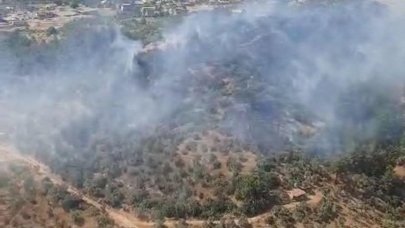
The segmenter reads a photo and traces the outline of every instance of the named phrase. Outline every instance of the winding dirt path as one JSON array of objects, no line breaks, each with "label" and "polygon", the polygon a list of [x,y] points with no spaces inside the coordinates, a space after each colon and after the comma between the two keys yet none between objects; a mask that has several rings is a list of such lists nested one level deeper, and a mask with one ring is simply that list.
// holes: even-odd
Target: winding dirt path
[{"label": "winding dirt path", "polygon": [[[115,209],[105,205],[103,205],[93,198],[89,196],[82,193],[82,191],[76,188],[70,184],[62,180],[62,178],[51,171],[49,167],[32,157],[32,156],[19,153],[15,148],[8,146],[0,144],[0,161],[4,162],[9,161],[19,161],[24,163],[30,166],[35,170],[37,174],[49,178],[54,184],[59,185],[67,186],[67,191],[70,193],[79,197],[84,201],[102,211],[106,212],[110,218],[114,220],[115,224],[121,227],[130,228],[147,228],[154,227],[155,224],[152,222],[144,221],[138,218],[134,215],[129,213],[122,210]],[[187,220],[187,224],[193,227],[201,227],[205,220]],[[164,224],[168,227],[176,227],[177,221],[175,220],[167,220]]]},{"label": "winding dirt path", "polygon": [[[144,221],[140,219],[134,215],[129,213],[122,210],[115,209],[100,203],[95,199],[89,196],[84,194],[81,190],[76,188],[70,184],[62,180],[62,178],[51,171],[49,167],[32,157],[32,156],[19,153],[15,148],[1,144],[0,145],[0,162],[13,161],[19,161],[24,163],[32,167],[36,172],[36,174],[44,177],[48,177],[54,184],[59,185],[67,186],[67,191],[70,193],[79,197],[84,201],[102,211],[106,212],[110,218],[114,220],[115,224],[120,227],[131,228],[147,228],[154,227],[155,224],[152,222]],[[186,221],[190,227],[202,227],[205,221],[196,219],[191,219]],[[263,214],[247,219],[252,223],[256,223],[264,219],[268,213]],[[164,224],[168,227],[176,227],[177,221],[175,220],[166,220]],[[217,221],[213,223],[219,223]]]},{"label": "winding dirt path", "polygon": [[99,203],[94,199],[88,196],[83,194],[80,190],[67,183],[63,181],[61,177],[51,172],[50,168],[31,157],[27,155],[23,155],[17,152],[14,148],[2,145],[0,145],[0,161],[10,161],[15,160],[23,162],[29,165],[35,169],[39,175],[47,176],[54,184],[67,186],[67,191],[70,193],[80,197],[84,201],[100,210],[105,211],[114,222],[118,225],[122,227],[133,228],[140,228],[153,227],[154,224],[150,222],[146,222],[139,219],[135,216],[121,210],[118,210],[113,208],[107,207]]}]

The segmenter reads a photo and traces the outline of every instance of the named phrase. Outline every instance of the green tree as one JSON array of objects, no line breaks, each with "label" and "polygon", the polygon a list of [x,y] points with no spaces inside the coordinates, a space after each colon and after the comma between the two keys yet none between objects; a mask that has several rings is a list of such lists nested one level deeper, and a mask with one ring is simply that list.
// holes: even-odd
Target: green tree
[{"label": "green tree", "polygon": [[108,216],[102,215],[98,217],[97,220],[98,227],[103,228],[110,228],[114,227],[114,221],[107,217]]},{"label": "green tree", "polygon": [[80,0],[72,0],[69,5],[70,5],[70,7],[74,9],[78,8],[81,2]]},{"label": "green tree", "polygon": [[78,198],[69,194],[67,194],[64,198],[62,202],[62,207],[65,211],[69,211],[74,209],[78,209],[79,206],[81,202],[81,199]]},{"label": "green tree", "polygon": [[338,208],[336,204],[330,200],[324,197],[322,200],[322,203],[319,209],[318,210],[318,221],[321,223],[328,223],[334,219],[338,216]]},{"label": "green tree", "polygon": [[249,215],[255,215],[280,202],[279,195],[275,192],[270,192],[270,190],[278,187],[279,183],[278,178],[274,178],[274,176],[267,173],[254,173],[256,174],[246,175],[240,176],[236,178],[235,197],[243,202],[241,207],[242,213]]},{"label": "green tree", "polygon": [[52,26],[48,28],[46,32],[47,34],[47,36],[51,36],[56,35],[58,34],[58,30],[53,26]]},{"label": "green tree", "polygon": [[6,174],[1,174],[0,172],[0,188],[3,188],[7,186],[10,180],[10,178],[6,176],[3,176]]},{"label": "green tree", "polygon": [[83,216],[81,215],[80,211],[76,211],[76,210],[72,212],[71,215],[72,219],[74,223],[75,224],[79,226],[83,226],[85,222],[85,220]]}]

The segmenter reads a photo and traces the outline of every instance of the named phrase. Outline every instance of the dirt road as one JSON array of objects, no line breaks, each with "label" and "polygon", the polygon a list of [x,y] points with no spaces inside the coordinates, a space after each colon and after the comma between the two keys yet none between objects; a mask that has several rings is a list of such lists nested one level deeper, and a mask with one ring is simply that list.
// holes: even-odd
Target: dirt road
[{"label": "dirt road", "polygon": [[[49,167],[42,163],[37,160],[31,156],[24,154],[19,153],[15,148],[8,146],[0,144],[0,161],[20,161],[30,166],[36,170],[37,174],[49,178],[54,184],[67,186],[67,191],[79,197],[84,201],[102,211],[106,212],[110,218],[114,220],[115,224],[121,227],[130,228],[147,228],[154,227],[155,223],[141,220],[134,215],[129,213],[122,210],[115,209],[101,204],[91,197],[87,195],[83,194],[83,192],[70,184],[62,180],[62,178],[51,171]],[[201,220],[187,220],[188,224],[193,227],[201,227],[205,221]],[[169,220],[164,223],[168,227],[176,227],[177,221],[173,220]]]},{"label": "dirt road", "polygon": [[154,224],[150,222],[146,222],[139,219],[135,216],[126,212],[109,207],[105,207],[92,198],[83,194],[80,190],[63,181],[61,177],[52,173],[50,169],[44,164],[39,162],[33,158],[27,155],[23,155],[17,152],[14,148],[2,145],[0,145],[0,161],[10,161],[15,160],[24,162],[32,167],[37,170],[38,174],[48,177],[54,184],[59,185],[63,185],[67,186],[67,191],[72,194],[79,196],[82,200],[100,210],[104,210],[114,222],[118,225],[122,227],[133,228],[140,228],[153,227]]},{"label": "dirt road", "polygon": [[[102,205],[93,198],[89,196],[84,194],[81,190],[76,188],[67,182],[63,181],[61,177],[53,173],[52,172],[49,167],[29,155],[19,153],[15,148],[8,146],[0,144],[0,162],[13,161],[19,161],[24,163],[30,166],[35,170],[37,174],[44,177],[48,177],[54,184],[67,186],[67,191],[79,197],[84,201],[102,211],[106,212],[110,218],[114,220],[115,224],[121,227],[130,228],[145,228],[154,227],[155,223],[141,220],[134,215],[127,212]],[[203,227],[204,220],[191,219],[186,221],[190,227]],[[249,222],[257,224],[259,220],[264,220],[267,214],[268,213],[263,214],[255,217],[249,218]],[[167,220],[164,224],[168,227],[176,227],[177,221],[175,220]]]}]

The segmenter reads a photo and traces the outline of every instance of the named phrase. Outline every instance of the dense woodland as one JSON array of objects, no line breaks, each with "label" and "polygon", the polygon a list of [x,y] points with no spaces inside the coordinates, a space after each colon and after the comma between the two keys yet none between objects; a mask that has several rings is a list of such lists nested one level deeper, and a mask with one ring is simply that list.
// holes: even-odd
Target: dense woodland
[{"label": "dense woodland", "polygon": [[[303,101],[294,83],[299,75],[290,65],[292,59],[308,66],[305,70],[317,72],[310,58],[304,58],[294,45],[303,43],[317,56],[318,44],[338,66],[341,61],[362,62],[362,57],[349,54],[352,47],[362,43],[357,34],[364,35],[373,26],[356,24],[370,11],[381,13],[379,9],[366,5],[358,9],[358,17],[343,19],[352,9],[327,10],[328,19],[307,12],[291,18],[260,18],[254,24],[243,21],[223,20],[227,15],[217,14],[212,21],[224,21],[222,26],[206,29],[209,35],[191,34],[183,49],[171,48],[138,53],[132,61],[139,68],[132,72],[122,72],[124,82],[116,83],[113,97],[103,99],[103,106],[91,106],[93,101],[87,101],[94,114],[69,121],[50,142],[31,136],[42,134],[40,127],[29,128],[23,133],[14,133],[22,151],[34,154],[65,180],[111,207],[120,208],[161,223],[166,218],[207,220],[205,227],[215,227],[212,222],[230,215],[238,217],[240,227],[250,227],[247,219],[267,212],[266,223],[290,228],[297,224],[344,224],[345,201],[352,197],[359,200],[359,212],[371,215],[377,211],[381,214],[372,222],[385,227],[400,227],[404,225],[405,201],[405,182],[393,172],[395,167],[403,165],[405,157],[405,128],[402,81],[391,81],[377,75],[343,88],[337,87],[333,77],[325,77],[314,91],[310,101]],[[25,77],[27,72],[42,73],[61,60],[53,57],[67,52],[61,61],[75,65],[78,56],[91,56],[95,53],[107,58],[112,51],[107,43],[116,38],[115,30],[103,25],[96,32],[90,29],[96,22],[82,23],[84,30],[76,29],[62,31],[66,36],[48,44],[37,44],[29,39],[24,32],[17,32],[5,41],[19,60],[15,74]],[[123,97],[131,95],[134,88],[152,94],[158,105],[165,104],[170,95],[171,110],[139,128],[128,127],[128,105]],[[317,208],[311,207],[303,201],[291,210],[283,207],[293,202],[286,192],[297,188],[303,189],[309,194],[320,191],[323,197]],[[127,31],[132,30],[132,39],[153,40],[162,36],[156,28],[135,30],[130,26]],[[77,204],[63,198],[63,193],[52,193],[67,210]],[[317,28],[324,18],[338,31],[351,31],[337,35],[326,28]],[[296,31],[317,32],[321,35],[310,38],[300,35]],[[224,36],[231,34],[234,38],[218,50]],[[96,66],[108,71],[108,65],[101,59]],[[223,218],[222,227],[235,227],[232,223]],[[332,122],[324,116],[331,112],[335,115]],[[330,37],[327,43],[319,43],[322,36]],[[283,35],[288,36],[294,43],[285,42]],[[73,39],[78,33],[82,37],[78,42]],[[182,59],[171,58],[167,56],[186,56]]]}]

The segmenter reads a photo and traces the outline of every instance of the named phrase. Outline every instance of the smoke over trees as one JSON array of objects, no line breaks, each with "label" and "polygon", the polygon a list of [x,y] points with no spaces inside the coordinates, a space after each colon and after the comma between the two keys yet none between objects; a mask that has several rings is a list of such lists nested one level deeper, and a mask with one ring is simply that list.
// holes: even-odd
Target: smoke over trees
[{"label": "smoke over trees", "polygon": [[[20,32],[1,40],[0,69],[0,130],[25,153],[33,153],[69,182],[97,197],[103,198],[110,206],[133,205],[141,212],[157,211],[159,217],[217,217],[226,213],[237,213],[255,215],[283,202],[276,173],[292,177],[283,184],[290,188],[325,181],[329,178],[320,165],[307,162],[307,156],[324,157],[343,153],[345,157],[335,167],[338,173],[355,174],[349,182],[355,185],[355,178],[364,178],[368,195],[352,189],[355,194],[363,194],[374,206],[378,200],[369,196],[375,191],[394,208],[403,207],[403,191],[389,185],[398,181],[388,174],[396,159],[403,154],[403,60],[405,56],[405,31],[399,26],[403,18],[376,3],[361,0],[360,2],[306,7],[289,7],[278,3],[246,7],[246,12],[241,14],[212,12],[190,15],[176,27],[163,32],[163,42],[143,47],[141,42],[130,40],[121,34],[116,26],[106,23],[87,21],[61,32],[66,36],[50,44],[33,44]],[[214,169],[221,173],[209,172],[208,155],[220,155],[232,161],[234,155],[253,151],[260,161],[253,174],[245,172],[246,162],[240,161],[237,168],[226,171],[226,162],[218,160]],[[335,218],[337,209],[326,201],[319,216],[323,218]],[[200,153],[200,158],[188,155],[186,149]],[[198,192],[206,186],[216,192]],[[276,168],[280,162],[286,170]],[[242,200],[242,207],[233,199]]]}]

